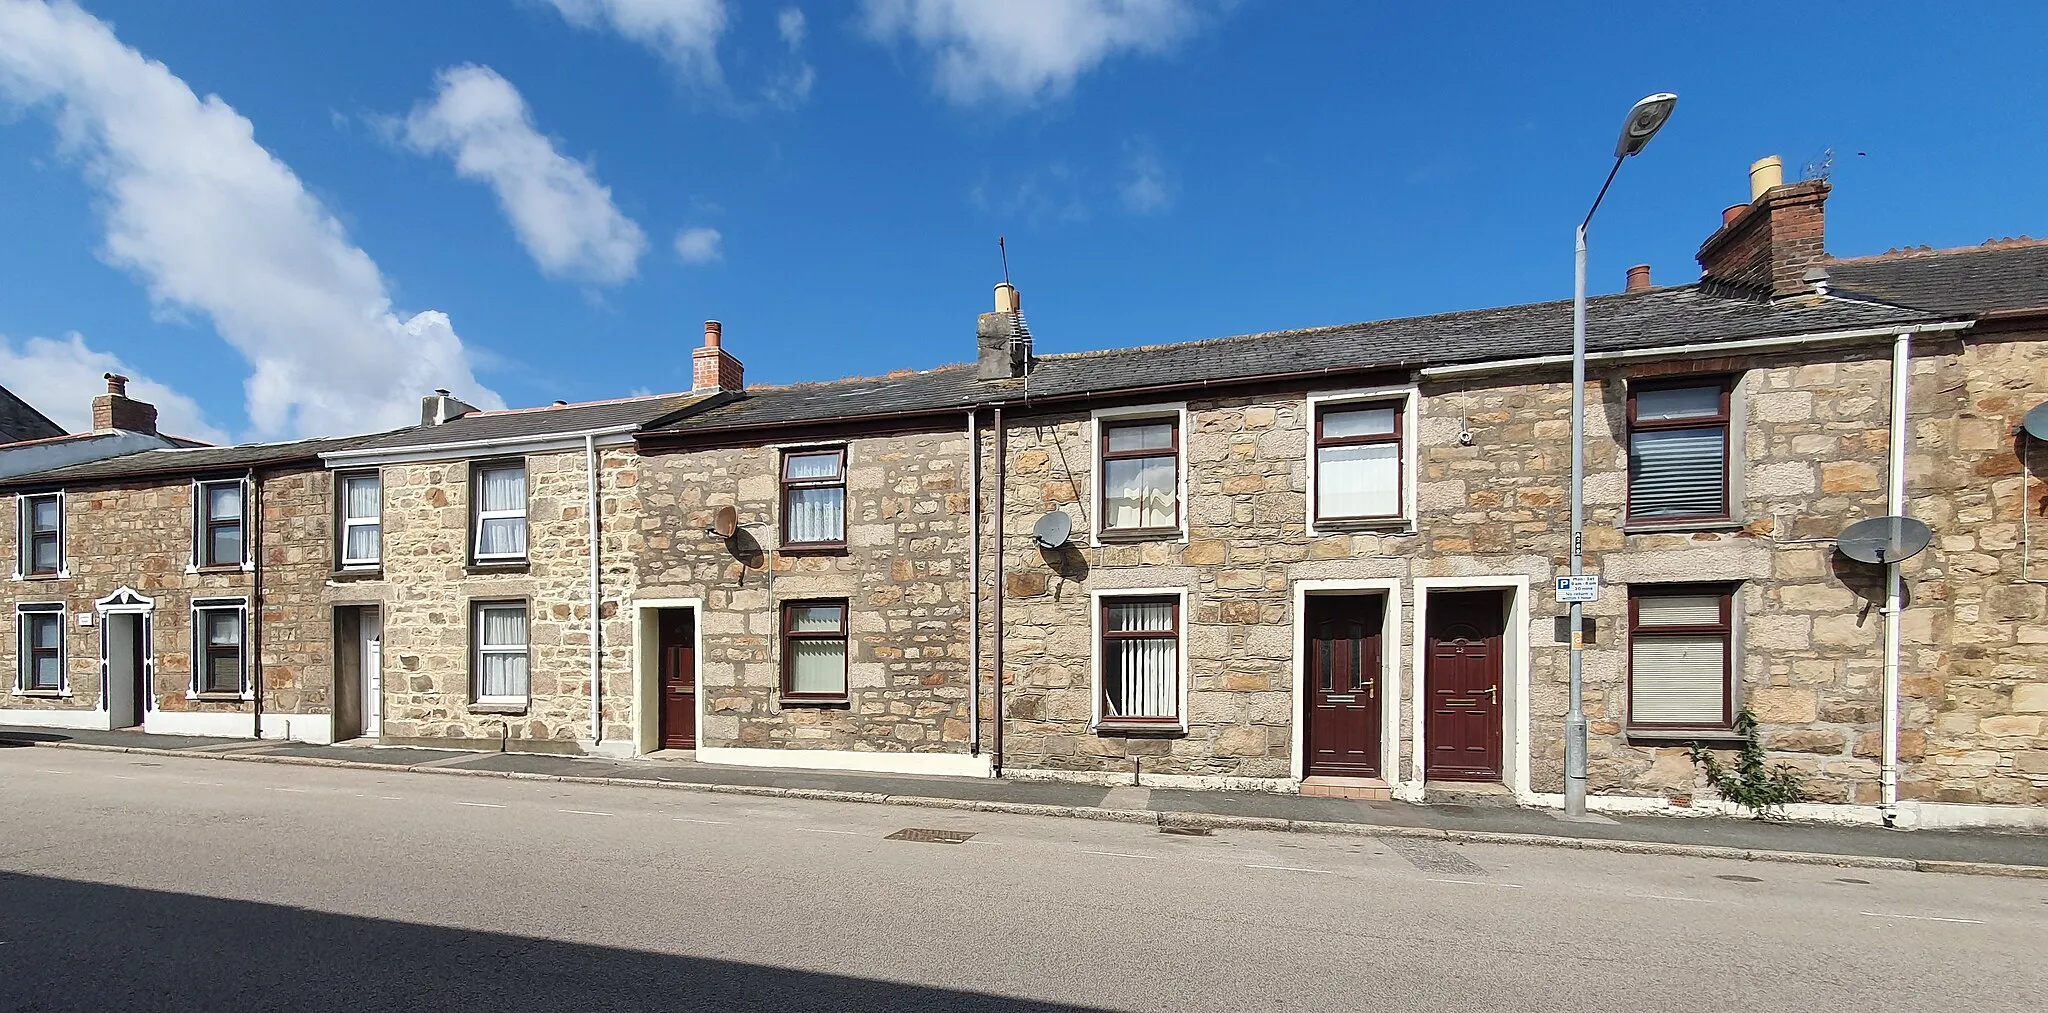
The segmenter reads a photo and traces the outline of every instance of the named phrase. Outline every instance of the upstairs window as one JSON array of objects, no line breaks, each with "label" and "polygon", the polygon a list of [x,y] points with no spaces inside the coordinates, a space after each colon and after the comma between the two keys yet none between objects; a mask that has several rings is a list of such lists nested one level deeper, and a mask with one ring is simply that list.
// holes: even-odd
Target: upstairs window
[{"label": "upstairs window", "polygon": [[199,599],[194,602],[194,692],[203,695],[242,695],[246,693],[246,660],[244,648],[244,633],[246,618],[246,602],[241,599]]},{"label": "upstairs window", "polygon": [[196,564],[202,567],[240,566],[245,562],[244,521],[245,484],[242,479],[198,483],[196,539],[197,543]]},{"label": "upstairs window", "polygon": [[783,494],[783,545],[795,547],[804,546],[827,547],[845,544],[846,502],[845,448],[784,452],[781,479]]},{"label": "upstairs window", "polygon": [[1629,722],[1632,728],[1718,730],[1733,727],[1733,592],[1727,586],[1693,587],[1636,587],[1630,591]]},{"label": "upstairs window", "polygon": [[480,703],[526,703],[529,691],[529,638],[527,608],[525,602],[483,602],[475,605],[472,624],[475,648],[476,700]]},{"label": "upstairs window", "polygon": [[64,690],[63,637],[64,605],[60,603],[38,603],[17,605],[18,647],[19,666],[16,685],[19,692],[53,693]]},{"label": "upstairs window", "polygon": [[1140,597],[1104,597],[1100,604],[1100,674],[1102,722],[1174,723],[1179,721],[1180,683],[1179,629],[1180,600],[1177,596],[1148,596]]},{"label": "upstairs window", "polygon": [[1315,446],[1316,464],[1315,509],[1317,521],[1381,520],[1403,516],[1404,407],[1399,403],[1383,404],[1337,404],[1320,406],[1316,416]]},{"label": "upstairs window", "polygon": [[1179,530],[1179,426],[1177,417],[1100,421],[1101,502],[1099,508],[1104,533],[1161,533]]},{"label": "upstairs window", "polygon": [[1629,427],[1628,519],[1632,522],[1718,521],[1730,518],[1728,469],[1730,421],[1730,386],[1724,382],[1696,383],[1683,386],[1631,387],[1626,408]]},{"label": "upstairs window", "polygon": [[481,562],[522,560],[527,554],[527,476],[523,461],[506,464],[480,465],[475,469],[473,483],[474,518],[474,557]]},{"label": "upstairs window", "polygon": [[57,576],[63,571],[63,500],[61,492],[20,497],[21,556],[19,563],[21,573],[31,576]]},{"label": "upstairs window", "polygon": [[783,699],[792,701],[837,702],[847,699],[848,624],[847,619],[848,603],[843,600],[788,602],[783,606]]},{"label": "upstairs window", "polygon": [[341,477],[342,523],[341,544],[341,560],[343,568],[374,568],[381,563],[381,481],[376,473],[345,475]]}]

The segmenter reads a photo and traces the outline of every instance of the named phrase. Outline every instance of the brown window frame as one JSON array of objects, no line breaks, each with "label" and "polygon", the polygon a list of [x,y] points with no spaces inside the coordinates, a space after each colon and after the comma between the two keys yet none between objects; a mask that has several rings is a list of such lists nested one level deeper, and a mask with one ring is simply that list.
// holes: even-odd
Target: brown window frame
[{"label": "brown window frame", "polygon": [[[1624,674],[1626,682],[1627,729],[1639,732],[1726,732],[1733,729],[1736,708],[1734,609],[1737,587],[1718,584],[1656,584],[1630,588],[1628,598],[1628,645]],[[1635,719],[1635,689],[1634,650],[1640,637],[1712,635],[1721,637],[1723,646],[1722,679],[1722,720],[1716,723],[1640,722]],[[1692,597],[1713,595],[1719,599],[1720,620],[1715,624],[1703,625],[1640,627],[1639,603],[1646,598]]]},{"label": "brown window frame", "polygon": [[[20,518],[22,555],[19,568],[24,577],[46,577],[61,576],[64,571],[64,494],[59,492],[26,494],[21,497],[22,511]],[[55,501],[57,513],[57,523],[54,529],[45,531],[37,527],[35,517],[37,503],[46,500]],[[38,568],[35,563],[37,545],[47,540],[56,544],[56,564],[49,568]]]},{"label": "brown window frame", "polygon": [[[787,703],[816,704],[844,704],[850,701],[849,671],[851,662],[850,599],[838,598],[786,600],[780,604],[779,628],[781,661],[780,668],[780,699]],[[792,689],[794,651],[790,649],[794,641],[836,641],[842,644],[841,692],[837,693],[799,693]],[[797,631],[793,629],[795,611],[800,608],[837,608],[841,614],[837,632],[817,631]]]},{"label": "brown window frame", "polygon": [[[1626,442],[1623,448],[1624,494],[1624,514],[1629,524],[1652,526],[1728,522],[1733,518],[1733,484],[1734,462],[1732,397],[1737,378],[1718,376],[1667,378],[1629,383],[1625,406]],[[1674,515],[1638,516],[1633,513],[1633,490],[1635,479],[1633,444],[1636,433],[1706,428],[1718,425],[1722,439],[1721,509],[1717,513]],[[1716,415],[1644,422],[1638,419],[1637,403],[1640,393],[1695,388],[1719,388],[1719,410]]]},{"label": "brown window frame", "polygon": [[[26,694],[63,694],[67,688],[68,680],[64,657],[66,612],[63,603],[22,603],[16,607],[19,667],[15,692]],[[57,647],[47,649],[34,647],[31,623],[45,620],[54,623],[57,635]],[[34,682],[38,659],[51,658],[56,662],[57,684],[53,686],[37,686]]]},{"label": "brown window frame", "polygon": [[[1100,726],[1129,726],[1178,727],[1184,722],[1182,713],[1186,660],[1181,639],[1183,628],[1183,599],[1178,594],[1103,594],[1098,599],[1097,688]],[[1126,640],[1169,640],[1175,645],[1174,686],[1170,697],[1174,713],[1167,716],[1112,715],[1108,693],[1110,681],[1110,644]],[[1169,605],[1172,611],[1172,624],[1168,631],[1115,631],[1111,629],[1110,610],[1115,605]]]},{"label": "brown window frame", "polygon": [[[1406,453],[1406,401],[1365,400],[1318,404],[1315,411],[1312,453],[1316,460],[1316,484],[1310,491],[1317,523],[1365,522],[1403,519],[1406,515],[1407,458]],[[1324,515],[1320,503],[1320,487],[1322,479],[1321,450],[1327,447],[1388,444],[1396,447],[1397,478],[1394,512],[1386,514],[1344,515]],[[1387,409],[1393,410],[1394,424],[1393,433],[1351,437],[1327,437],[1323,429],[1328,414]]]},{"label": "brown window frame", "polygon": [[[246,478],[195,480],[195,539],[194,566],[198,569],[226,569],[246,566],[252,558],[248,537],[248,523],[251,493],[250,484]],[[211,489],[231,485],[238,489],[238,514],[233,520],[217,520],[212,517],[210,507]],[[213,556],[214,533],[231,527],[235,529],[241,549],[239,557],[231,561],[216,560]]]},{"label": "brown window frame", "polygon": [[[1180,535],[1185,506],[1182,502],[1182,466],[1183,438],[1180,413],[1103,418],[1097,420],[1097,465],[1101,473],[1096,481],[1097,491],[1095,507],[1101,522],[1098,537],[1138,538]],[[1116,527],[1111,524],[1106,506],[1108,497],[1108,463],[1113,460],[1148,459],[1168,456],[1173,462],[1174,519],[1171,525],[1150,527]],[[1109,436],[1114,429],[1162,425],[1169,426],[1173,443],[1165,450],[1154,449],[1117,451],[1109,450]]]},{"label": "brown window frame", "polygon": [[[781,451],[777,464],[780,510],[780,547],[785,549],[808,550],[825,550],[842,549],[847,546],[847,529],[850,524],[848,490],[848,447],[843,446],[786,447]],[[841,498],[840,530],[838,539],[795,541],[790,536],[791,500],[793,491],[803,489],[825,489],[838,488]],[[837,454],[838,464],[835,476],[830,478],[790,479],[787,473],[790,460],[795,457],[820,456],[829,453]]]}]

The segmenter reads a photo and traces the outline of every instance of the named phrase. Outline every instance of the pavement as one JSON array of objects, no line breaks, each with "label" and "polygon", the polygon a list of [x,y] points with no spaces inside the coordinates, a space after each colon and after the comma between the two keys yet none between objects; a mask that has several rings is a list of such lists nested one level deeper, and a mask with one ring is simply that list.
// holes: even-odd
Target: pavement
[{"label": "pavement", "polygon": [[2048,877],[2048,835],[1975,830],[1913,831],[1716,817],[1614,817],[1602,822],[1565,822],[1556,811],[1467,802],[1435,804],[1360,801],[1271,793],[1104,787],[1060,782],[870,774],[700,764],[686,759],[621,759],[517,753],[489,753],[361,745],[318,745],[146,734],[128,731],[84,731],[0,726],[0,749],[11,745],[111,749],[238,761],[413,770],[445,774],[606,784],[1067,817],[1123,822],[1501,843],[1942,872]]},{"label": "pavement", "polygon": [[1201,828],[497,777],[452,777],[412,770],[179,762],[161,754],[0,748],[0,1009],[49,1013],[122,1009],[347,1013],[426,1010],[993,1013],[1437,1010],[1516,1013],[1628,1011],[2034,1011],[2048,986],[2048,881],[1328,834]]}]

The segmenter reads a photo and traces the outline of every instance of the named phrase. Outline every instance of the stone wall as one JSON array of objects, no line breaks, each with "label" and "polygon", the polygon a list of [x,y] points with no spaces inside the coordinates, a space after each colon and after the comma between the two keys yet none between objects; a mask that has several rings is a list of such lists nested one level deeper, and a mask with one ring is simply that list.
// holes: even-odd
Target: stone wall
[{"label": "stone wall", "polygon": [[[966,753],[968,749],[968,445],[964,432],[853,437],[843,442],[847,452],[847,546],[842,550],[779,550],[779,447],[758,446],[648,453],[639,462],[642,501],[638,598],[702,598],[699,688],[703,708],[699,746],[904,753]],[[839,706],[783,702],[778,627],[781,602],[838,597],[849,600],[848,703]],[[705,532],[716,507],[735,507],[740,531],[729,543]]]}]

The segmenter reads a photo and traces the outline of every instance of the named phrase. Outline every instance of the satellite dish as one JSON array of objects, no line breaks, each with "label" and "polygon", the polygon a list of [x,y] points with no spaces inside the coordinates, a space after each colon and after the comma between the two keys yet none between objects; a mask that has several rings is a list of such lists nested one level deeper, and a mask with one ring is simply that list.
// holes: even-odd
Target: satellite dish
[{"label": "satellite dish", "polygon": [[737,532],[737,520],[736,509],[732,506],[722,506],[715,509],[706,533],[713,533],[724,539],[730,539]]},{"label": "satellite dish", "polygon": [[1062,511],[1055,510],[1044,515],[1033,525],[1032,538],[1041,549],[1058,549],[1068,544],[1072,528],[1072,521],[1069,515]]},{"label": "satellite dish", "polygon": [[1884,516],[1859,521],[1843,530],[1837,539],[1837,549],[1844,555],[1859,562],[1879,564],[1897,563],[1914,555],[1926,548],[1931,541],[1932,531],[1927,525],[1913,518],[1901,516]]},{"label": "satellite dish", "polygon": [[2021,424],[2025,432],[2034,439],[2048,441],[2048,403],[2044,403],[2029,411]]}]

